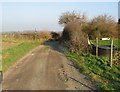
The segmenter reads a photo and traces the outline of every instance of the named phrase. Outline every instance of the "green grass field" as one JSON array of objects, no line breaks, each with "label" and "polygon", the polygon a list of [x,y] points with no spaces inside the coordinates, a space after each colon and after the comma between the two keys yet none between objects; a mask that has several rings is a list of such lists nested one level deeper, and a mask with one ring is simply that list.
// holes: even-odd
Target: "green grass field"
[{"label": "green grass field", "polygon": [[[25,41],[19,39],[18,41],[18,39],[14,39],[13,41],[13,39],[9,40],[3,39],[3,40],[2,44],[3,42],[5,45],[9,45],[7,46],[6,47],[2,49],[2,68],[3,72],[7,71],[9,68],[10,67],[18,60],[24,56],[26,54],[32,49],[41,44],[40,42],[36,41],[27,41],[23,40]],[[13,43],[14,41],[14,45]],[[6,42],[7,44],[5,44]],[[12,42],[12,46],[11,44]]]},{"label": "green grass field", "polygon": [[110,62],[108,58],[104,57],[97,57],[93,55],[89,54],[82,54],[72,53],[70,52],[65,55],[68,57],[72,62],[73,60],[73,63],[75,67],[81,70],[81,72],[82,72],[90,76],[91,79],[96,82],[96,85],[98,85],[98,89],[101,90],[120,90],[120,67],[117,65],[112,65],[114,66],[110,67]]},{"label": "green grass field", "polygon": [[[99,45],[111,45],[111,40],[99,40]],[[116,49],[119,50],[120,50],[120,42],[119,44],[118,40],[114,40],[114,42],[113,42]],[[90,42],[95,44],[97,42],[95,40],[91,40]]]}]

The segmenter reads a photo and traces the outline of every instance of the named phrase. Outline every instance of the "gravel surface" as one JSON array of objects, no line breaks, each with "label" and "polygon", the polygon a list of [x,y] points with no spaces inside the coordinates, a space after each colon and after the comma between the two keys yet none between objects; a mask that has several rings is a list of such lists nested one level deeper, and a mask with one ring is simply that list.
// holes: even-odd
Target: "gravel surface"
[{"label": "gravel surface", "polygon": [[91,91],[95,90],[95,88],[91,81],[84,75],[79,72],[67,58],[61,52],[67,51],[67,49],[62,47],[58,42],[50,42],[43,45],[41,45],[33,50],[25,56],[15,64],[4,74],[3,89],[4,90],[93,90]]}]

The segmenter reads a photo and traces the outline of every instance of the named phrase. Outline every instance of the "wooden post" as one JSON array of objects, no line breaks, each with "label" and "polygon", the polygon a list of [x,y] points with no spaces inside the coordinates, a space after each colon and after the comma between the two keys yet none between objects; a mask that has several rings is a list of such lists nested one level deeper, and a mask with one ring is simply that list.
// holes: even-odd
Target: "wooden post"
[{"label": "wooden post", "polygon": [[110,66],[112,67],[113,54],[113,38],[111,38],[111,47],[110,60]]},{"label": "wooden post", "polygon": [[96,37],[96,56],[98,56],[98,37]]}]

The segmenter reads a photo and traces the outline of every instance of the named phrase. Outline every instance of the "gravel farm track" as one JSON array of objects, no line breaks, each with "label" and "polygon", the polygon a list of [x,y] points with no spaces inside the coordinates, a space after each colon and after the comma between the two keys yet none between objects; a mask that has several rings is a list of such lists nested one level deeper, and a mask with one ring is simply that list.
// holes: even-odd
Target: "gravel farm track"
[{"label": "gravel farm track", "polygon": [[31,51],[25,56],[16,63],[6,72],[5,72],[3,80],[3,87],[2,85],[3,90],[91,90],[95,91],[96,90],[94,82],[93,84],[86,75],[80,73],[74,66],[65,56],[62,52],[63,49],[58,42],[54,41],[56,42],[49,42],[44,45],[41,45],[37,47]]}]

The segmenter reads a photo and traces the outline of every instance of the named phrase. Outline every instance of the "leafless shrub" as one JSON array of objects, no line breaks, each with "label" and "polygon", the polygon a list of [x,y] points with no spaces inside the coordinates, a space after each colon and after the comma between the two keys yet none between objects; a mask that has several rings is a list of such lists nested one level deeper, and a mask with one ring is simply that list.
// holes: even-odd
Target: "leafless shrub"
[{"label": "leafless shrub", "polygon": [[51,32],[47,31],[43,31],[39,33],[40,40],[47,41],[51,39],[52,37]]},{"label": "leafless shrub", "polygon": [[65,26],[65,27],[63,32],[61,41],[63,45],[67,47],[72,51],[74,51],[72,52],[76,51],[80,53],[84,53],[87,52],[88,44],[87,39],[87,35],[83,32],[81,30],[80,26],[78,22],[71,22],[69,23]]}]

